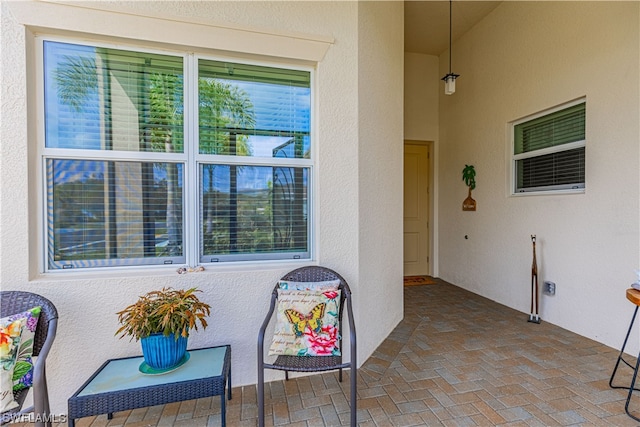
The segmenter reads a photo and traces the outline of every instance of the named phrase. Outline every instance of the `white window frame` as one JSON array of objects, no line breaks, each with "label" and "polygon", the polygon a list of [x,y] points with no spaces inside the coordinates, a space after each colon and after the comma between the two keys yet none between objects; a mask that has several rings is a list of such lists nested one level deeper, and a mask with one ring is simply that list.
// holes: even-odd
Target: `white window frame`
[{"label": "white window frame", "polygon": [[509,156],[509,187],[510,195],[515,196],[547,195],[560,194],[581,194],[585,192],[586,184],[586,172],[585,175],[585,182],[580,185],[576,185],[569,188],[565,185],[536,188],[524,191],[518,191],[517,186],[517,162],[524,159],[542,156],[555,153],[572,150],[578,148],[586,148],[586,119],[585,122],[585,140],[581,140],[542,149],[531,151],[525,153],[515,154],[515,129],[517,125],[546,116],[571,107],[581,104],[585,104],[586,110],[586,97],[582,97],[568,102],[510,122],[508,126]]},{"label": "white window frame", "polygon": [[[113,43],[107,39],[92,39],[61,36],[54,34],[39,34],[35,37],[37,112],[37,161],[36,176],[38,184],[38,215],[39,269],[41,273],[64,274],[102,271],[109,272],[138,269],[174,270],[179,267],[203,265],[208,268],[225,269],[249,268],[253,265],[258,266],[287,263],[307,263],[314,259],[317,246],[316,237],[316,173],[315,160],[317,156],[316,91],[315,67],[291,62],[256,60],[247,55],[230,56],[214,55],[188,48],[180,49],[172,47],[167,49],[151,48],[136,44]],[[183,58],[185,82],[184,87],[184,107],[185,111],[184,130],[184,152],[160,155],[149,152],[122,152],[87,150],[75,150],[71,154],[68,149],[45,148],[44,63],[43,59],[44,41],[79,44],[147,53],[165,54]],[[183,244],[184,264],[173,263],[169,265],[137,263],[129,266],[126,262],[102,267],[49,269],[46,161],[52,158],[59,158],[85,160],[112,160],[133,161],[137,160],[180,163],[184,165],[183,204],[184,209],[183,228]],[[310,73],[310,159],[276,158],[216,155],[213,163],[210,155],[200,154],[198,148],[198,99],[189,88],[189,82],[198,81],[198,62],[201,59],[305,71]],[[201,261],[199,223],[200,202],[198,173],[201,163],[212,164],[308,168],[307,256],[293,258],[285,256],[280,257],[272,253],[264,255],[258,254],[250,260],[231,260],[227,257],[217,262],[208,263]]]}]

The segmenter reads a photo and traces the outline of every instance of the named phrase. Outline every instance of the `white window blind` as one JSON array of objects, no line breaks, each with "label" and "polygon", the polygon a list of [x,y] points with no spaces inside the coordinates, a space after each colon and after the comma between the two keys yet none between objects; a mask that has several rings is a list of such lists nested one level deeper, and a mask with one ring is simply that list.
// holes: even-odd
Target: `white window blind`
[{"label": "white window blind", "polygon": [[[47,270],[146,265],[193,265],[199,263],[310,257],[309,183],[313,163],[311,157],[311,71],[220,61],[179,52],[171,54],[85,45],[42,38],[42,65],[44,80],[44,140],[40,151],[45,171],[46,231],[44,238]],[[184,99],[196,100],[197,108],[189,108]],[[200,212],[196,217],[184,212]]]},{"label": "white window blind", "polygon": [[514,164],[515,174],[514,191],[519,193],[528,192],[576,189],[583,189],[585,184],[585,101],[514,125]]},{"label": "white window blind", "polygon": [[[308,71],[287,70],[244,64],[233,64],[210,60],[199,60],[199,138],[201,198],[201,262],[219,262],[237,259],[292,258],[309,258],[309,167],[302,167],[310,157],[310,75]],[[208,92],[233,93],[232,102],[211,104],[206,101]],[[216,158],[216,154],[239,157],[232,165]],[[221,121],[221,109],[227,112]]]}]

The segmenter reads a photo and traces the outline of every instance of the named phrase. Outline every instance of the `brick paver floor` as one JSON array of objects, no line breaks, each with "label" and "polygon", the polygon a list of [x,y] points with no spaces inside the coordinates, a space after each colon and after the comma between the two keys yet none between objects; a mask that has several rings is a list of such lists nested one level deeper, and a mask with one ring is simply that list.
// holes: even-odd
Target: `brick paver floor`
[{"label": "brick paver floor", "polygon": [[[405,287],[405,318],[358,371],[358,426],[605,426],[634,426],[639,425],[624,413],[626,391],[610,389],[607,383],[619,351],[542,321],[541,325],[527,322],[529,316],[437,279],[437,284]],[[272,382],[265,387],[267,426],[340,426],[349,424],[349,371],[346,371],[341,384],[336,372]],[[78,420],[77,427],[220,426],[220,399],[216,397],[116,413],[111,421],[105,415]],[[232,426],[257,426],[256,386],[233,388],[233,398],[227,405],[227,425]],[[629,380],[630,370],[623,365],[619,378],[621,383]],[[631,403],[640,415],[640,392],[638,398]]]}]

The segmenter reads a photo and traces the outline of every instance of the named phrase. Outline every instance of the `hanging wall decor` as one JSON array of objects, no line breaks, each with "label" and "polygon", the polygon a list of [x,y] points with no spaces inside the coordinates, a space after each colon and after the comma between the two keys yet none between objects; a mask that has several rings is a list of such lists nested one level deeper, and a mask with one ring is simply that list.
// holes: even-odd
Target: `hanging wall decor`
[{"label": "hanging wall decor", "polygon": [[476,173],[473,165],[466,165],[462,172],[462,179],[465,183],[468,188],[468,197],[463,201],[463,205],[462,207],[463,211],[476,211],[476,202],[471,196],[471,191],[476,187],[475,177]]}]

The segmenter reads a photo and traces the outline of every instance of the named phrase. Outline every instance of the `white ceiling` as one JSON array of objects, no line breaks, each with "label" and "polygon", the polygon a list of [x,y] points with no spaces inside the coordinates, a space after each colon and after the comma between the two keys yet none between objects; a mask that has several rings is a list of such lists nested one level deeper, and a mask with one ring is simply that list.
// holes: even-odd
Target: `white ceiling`
[{"label": "white ceiling", "polygon": [[[424,1],[405,1],[405,51],[438,56],[449,48],[449,1],[444,0]],[[453,42],[471,28],[499,5],[500,1],[454,1],[452,3],[452,36]]]}]

